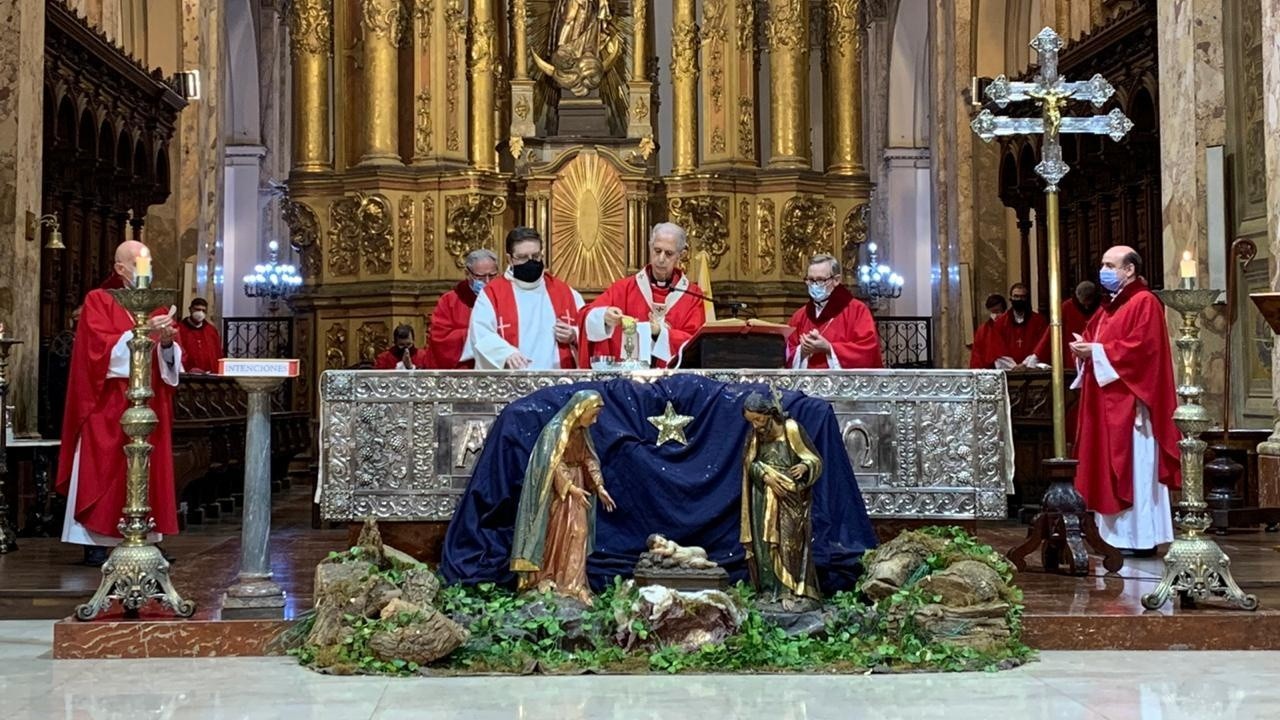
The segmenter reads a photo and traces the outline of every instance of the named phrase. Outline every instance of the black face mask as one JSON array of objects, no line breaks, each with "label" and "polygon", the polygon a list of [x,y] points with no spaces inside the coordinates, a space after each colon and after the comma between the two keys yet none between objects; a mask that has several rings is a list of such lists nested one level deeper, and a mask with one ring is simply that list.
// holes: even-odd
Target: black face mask
[{"label": "black face mask", "polygon": [[544,264],[539,260],[532,259],[520,264],[512,267],[513,277],[517,280],[527,283],[533,283],[540,279],[544,270]]},{"label": "black face mask", "polygon": [[1027,299],[1015,299],[1011,301],[1011,308],[1016,312],[1024,315],[1030,311],[1030,301]]}]

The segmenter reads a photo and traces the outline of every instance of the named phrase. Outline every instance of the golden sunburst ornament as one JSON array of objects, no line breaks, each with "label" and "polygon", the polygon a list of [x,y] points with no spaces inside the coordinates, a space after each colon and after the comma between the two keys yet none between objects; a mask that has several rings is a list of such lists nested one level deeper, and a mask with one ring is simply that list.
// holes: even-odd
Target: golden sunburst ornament
[{"label": "golden sunburst ornament", "polygon": [[669,440],[687,446],[688,442],[683,428],[695,418],[677,414],[671,401],[667,401],[665,412],[661,415],[647,417],[648,421],[659,430],[655,446],[661,446]]},{"label": "golden sunburst ornament", "polygon": [[554,271],[559,278],[577,288],[604,288],[625,272],[626,234],[625,230],[626,198],[618,173],[609,163],[594,152],[584,151],[563,169],[553,185],[551,198]]}]

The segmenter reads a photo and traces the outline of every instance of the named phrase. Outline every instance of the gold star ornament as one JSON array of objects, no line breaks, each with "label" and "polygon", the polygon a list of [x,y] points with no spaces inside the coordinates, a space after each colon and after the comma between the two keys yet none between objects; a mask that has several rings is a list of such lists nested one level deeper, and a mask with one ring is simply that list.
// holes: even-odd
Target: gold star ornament
[{"label": "gold star ornament", "polygon": [[662,415],[648,417],[647,420],[659,430],[655,446],[661,446],[669,440],[687,446],[688,442],[683,429],[695,418],[677,414],[672,403],[668,401],[665,410]]}]

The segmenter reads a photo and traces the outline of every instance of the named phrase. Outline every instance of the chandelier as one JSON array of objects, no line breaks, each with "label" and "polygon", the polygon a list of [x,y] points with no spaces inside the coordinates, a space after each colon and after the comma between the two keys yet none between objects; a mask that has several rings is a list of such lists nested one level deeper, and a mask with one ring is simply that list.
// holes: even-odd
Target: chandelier
[{"label": "chandelier", "polygon": [[859,266],[857,292],[858,296],[869,303],[873,308],[882,306],[885,301],[901,297],[904,280],[886,264],[878,261],[878,251],[876,243],[872,242],[867,245],[868,255],[868,262]]},{"label": "chandelier", "polygon": [[281,299],[285,299],[294,294],[302,284],[302,279],[293,265],[282,265],[278,263],[278,242],[273,240],[268,243],[269,254],[268,263],[256,265],[253,272],[244,276],[243,281],[245,294],[249,297],[267,299],[274,308]]}]

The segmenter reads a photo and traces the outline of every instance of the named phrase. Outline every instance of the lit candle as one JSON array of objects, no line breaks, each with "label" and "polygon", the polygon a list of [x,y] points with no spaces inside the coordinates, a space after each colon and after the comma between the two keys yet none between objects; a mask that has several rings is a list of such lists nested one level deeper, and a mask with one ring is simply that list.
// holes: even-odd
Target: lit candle
[{"label": "lit candle", "polygon": [[1180,278],[1195,278],[1197,275],[1197,262],[1192,256],[1190,250],[1184,252],[1180,265]]}]

